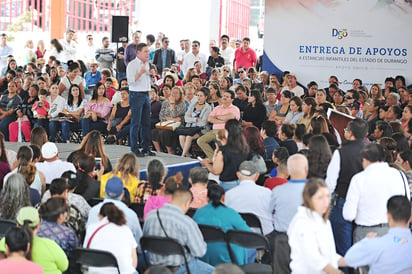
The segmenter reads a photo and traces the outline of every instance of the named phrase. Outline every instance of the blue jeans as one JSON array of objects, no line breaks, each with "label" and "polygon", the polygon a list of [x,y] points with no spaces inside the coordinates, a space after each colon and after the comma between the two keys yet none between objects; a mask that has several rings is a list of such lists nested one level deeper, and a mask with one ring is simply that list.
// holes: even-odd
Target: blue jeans
[{"label": "blue jeans", "polygon": [[117,78],[119,85],[119,90],[120,88],[120,83],[121,79],[126,78],[126,72],[117,72]]},{"label": "blue jeans", "polygon": [[81,127],[79,122],[70,123],[70,122],[65,121],[61,123],[62,131],[62,139],[63,143],[67,143],[65,142],[70,141],[70,132],[80,129]]},{"label": "blue jeans", "polygon": [[49,137],[49,120],[47,119],[36,119],[34,124],[33,128],[39,126],[43,127],[46,131]]},{"label": "blue jeans", "polygon": [[[349,248],[352,246],[352,231],[353,233],[352,223],[345,220],[343,217],[342,213],[345,200],[344,198],[338,198],[336,206],[332,208],[330,216],[330,220],[332,227],[335,243],[336,248],[336,252],[342,256],[344,256]],[[347,269],[343,269],[344,273],[348,273]]]},{"label": "blue jeans", "polygon": [[2,119],[0,121],[0,132],[2,132],[3,133],[5,137],[5,141],[9,141],[9,124],[15,121],[16,121],[17,118],[16,115],[13,114],[13,115],[6,116]]},{"label": "blue jeans", "polygon": [[151,122],[150,117],[151,107],[150,100],[148,92],[139,92],[131,91],[129,94],[129,98],[131,114],[130,131],[130,145],[132,153],[138,151],[139,132],[141,131],[142,141],[141,145],[144,151],[149,151],[151,142]]},{"label": "blue jeans", "polygon": [[226,192],[235,187],[239,185],[239,180],[236,180],[232,181],[225,181],[227,182],[220,181],[220,185],[224,190]]},{"label": "blue jeans", "polygon": [[[214,267],[196,258],[192,258],[188,263],[191,273],[202,274],[210,274],[214,271]],[[174,274],[182,274],[186,273],[186,267],[184,263]]]},{"label": "blue jeans", "polygon": [[56,121],[49,121],[49,138],[50,142],[55,142],[57,132],[60,127],[60,122]]}]

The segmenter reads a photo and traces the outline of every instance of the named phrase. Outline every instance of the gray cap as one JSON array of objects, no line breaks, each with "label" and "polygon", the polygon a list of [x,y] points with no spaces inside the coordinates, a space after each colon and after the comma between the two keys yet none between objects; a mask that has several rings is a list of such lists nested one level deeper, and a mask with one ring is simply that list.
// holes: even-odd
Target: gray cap
[{"label": "gray cap", "polygon": [[256,164],[252,161],[244,161],[240,164],[239,169],[240,174],[244,175],[245,176],[250,176],[254,175],[259,172],[258,171]]}]

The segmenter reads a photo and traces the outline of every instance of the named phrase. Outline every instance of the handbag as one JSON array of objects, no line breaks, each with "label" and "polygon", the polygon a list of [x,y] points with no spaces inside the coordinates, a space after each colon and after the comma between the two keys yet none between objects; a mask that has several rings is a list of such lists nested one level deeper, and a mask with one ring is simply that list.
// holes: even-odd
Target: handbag
[{"label": "handbag", "polygon": [[181,122],[171,121],[165,121],[163,122],[159,122],[154,126],[158,129],[162,129],[171,131],[175,131],[179,126],[180,128]]},{"label": "handbag", "polygon": [[181,127],[177,128],[175,132],[176,132],[177,135],[191,136],[195,136],[194,135],[201,132],[202,129],[203,128],[195,126],[197,127]]}]

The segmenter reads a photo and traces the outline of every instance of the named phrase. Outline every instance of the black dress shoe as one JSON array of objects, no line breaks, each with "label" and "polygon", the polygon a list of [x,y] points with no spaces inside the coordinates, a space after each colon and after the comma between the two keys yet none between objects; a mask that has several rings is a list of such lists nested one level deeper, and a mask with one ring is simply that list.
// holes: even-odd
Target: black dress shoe
[{"label": "black dress shoe", "polygon": [[137,151],[133,153],[138,157],[145,157],[145,153],[141,151]]}]

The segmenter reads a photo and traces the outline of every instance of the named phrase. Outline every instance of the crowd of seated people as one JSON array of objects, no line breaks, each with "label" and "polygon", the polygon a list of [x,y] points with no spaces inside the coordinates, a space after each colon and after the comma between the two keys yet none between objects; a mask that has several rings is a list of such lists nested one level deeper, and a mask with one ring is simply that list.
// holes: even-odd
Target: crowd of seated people
[{"label": "crowd of seated people", "polygon": [[[166,166],[156,157],[147,163],[147,181],[139,179],[139,161],[134,153],[126,153],[113,165],[104,149],[104,142],[123,144],[130,132],[131,106],[127,79],[113,77],[110,69],[100,67],[99,61],[89,60],[87,69],[81,61],[59,60],[60,56],[52,56],[46,66],[30,62],[20,69],[11,55],[0,88],[0,218],[13,221],[30,236],[31,244],[21,254],[30,254],[27,258],[40,265],[45,273],[79,273],[72,254],[75,248],[83,247],[110,251],[116,258],[122,273],[136,273],[146,268],[139,242],[142,236],[172,237],[191,251],[186,253],[191,273],[217,273],[221,263],[247,264],[256,260],[273,261],[274,270],[289,273],[309,269],[311,273],[348,273],[354,268],[369,266],[372,273],[386,273],[385,267],[396,266],[405,273],[412,271],[411,261],[403,257],[412,251],[412,235],[408,228],[412,182],[412,96],[404,76],[388,77],[368,88],[355,76],[350,90],[342,90],[337,76],[330,75],[328,87],[319,87],[315,79],[304,88],[298,85],[297,76],[289,72],[278,75],[256,70],[256,60],[243,60],[240,54],[253,51],[246,37],[237,48],[229,50],[229,37],[222,35],[222,49],[212,48],[210,62],[199,52],[200,42],[193,41],[191,50],[179,61],[160,58],[150,67],[151,81],[150,97],[152,146],[156,151],[199,158],[201,166],[191,170],[189,178],[183,178],[181,173],[169,174]],[[234,248],[236,262],[232,262],[225,244],[206,243],[198,224],[218,226],[225,232],[231,229],[260,233],[267,238],[274,256],[273,260],[250,249]],[[184,273],[184,259],[180,256],[152,255],[150,263],[168,266],[164,272]],[[368,232],[405,238],[404,246],[384,242],[379,249],[368,239],[362,240]],[[60,159],[55,142],[81,141],[80,146],[66,159]],[[13,235],[11,231],[0,243],[0,250],[11,260],[17,249],[10,248]],[[239,213],[252,213],[260,220],[262,231],[250,228]],[[14,155],[7,147],[7,141],[31,142],[31,146],[22,145]],[[158,127],[159,122],[179,123],[176,128]],[[130,49],[139,42],[141,33],[134,33]],[[346,121],[344,125],[328,114],[328,110]],[[163,46],[157,54],[169,49],[163,36]],[[404,212],[405,200],[409,203],[409,216]],[[185,214],[198,208],[193,218]],[[387,256],[395,251],[403,256]],[[380,253],[373,258],[365,255]]]}]

